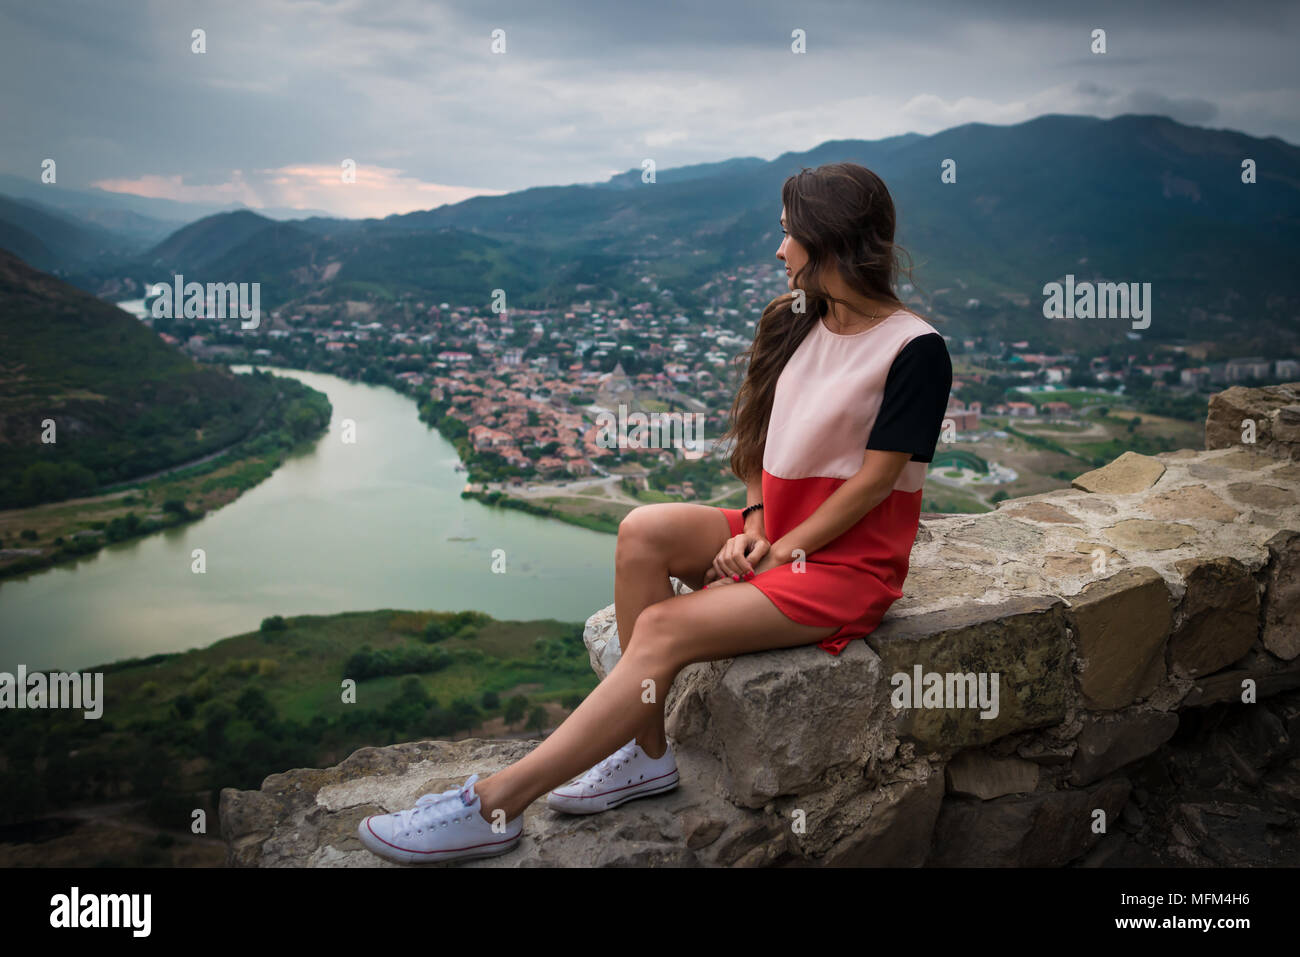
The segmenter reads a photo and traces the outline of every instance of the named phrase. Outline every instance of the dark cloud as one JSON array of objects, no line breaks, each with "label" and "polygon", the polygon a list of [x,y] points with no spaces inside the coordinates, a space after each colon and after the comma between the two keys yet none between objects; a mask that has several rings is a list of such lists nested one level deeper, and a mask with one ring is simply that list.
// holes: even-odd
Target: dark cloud
[{"label": "dark cloud", "polygon": [[[348,212],[349,195],[321,186],[343,158],[353,158],[392,193],[394,208],[445,201],[432,183],[492,190],[603,179],[652,155],[662,167],[748,155],[772,157],[825,140],[929,132],[968,121],[1014,123],[1045,113],[1153,113],[1300,142],[1295,47],[1300,4],[1090,1],[1086,6],[1019,0],[940,0],[926,4],[771,0],[614,0],[488,0],[439,4],[425,0],[239,0],[154,3],[43,1],[0,9],[0,100],[7,132],[0,144],[0,172],[36,177],[41,157],[57,157],[65,185],[175,177],[183,184],[221,183],[269,206],[298,203]],[[1107,54],[1089,54],[1090,31],[1107,30]],[[207,30],[208,53],[190,54],[190,31]],[[506,30],[507,55],[489,53],[490,33]],[[790,52],[791,30],[806,31],[807,54]]]},{"label": "dark cloud", "polygon": [[1151,91],[1137,90],[1126,93],[1122,98],[1123,112],[1166,115],[1179,122],[1191,125],[1204,125],[1217,116],[1219,111],[1215,104],[1202,99],[1192,98],[1175,98]]}]

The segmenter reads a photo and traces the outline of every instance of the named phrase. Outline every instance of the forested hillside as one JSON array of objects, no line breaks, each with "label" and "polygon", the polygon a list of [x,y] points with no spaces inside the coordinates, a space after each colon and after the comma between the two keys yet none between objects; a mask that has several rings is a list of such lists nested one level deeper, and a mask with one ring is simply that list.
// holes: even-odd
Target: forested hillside
[{"label": "forested hillside", "polygon": [[236,376],[222,368],[199,365],[127,313],[33,268],[0,250],[0,508],[13,508],[88,494],[99,488],[175,466],[248,440],[251,455],[277,444],[289,445],[319,433],[328,423],[329,405],[323,396],[292,380],[267,376]]}]

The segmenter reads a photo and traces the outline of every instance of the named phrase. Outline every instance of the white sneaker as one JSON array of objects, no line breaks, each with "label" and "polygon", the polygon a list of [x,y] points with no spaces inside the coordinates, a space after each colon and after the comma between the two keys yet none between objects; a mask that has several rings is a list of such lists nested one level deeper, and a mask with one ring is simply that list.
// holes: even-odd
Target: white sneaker
[{"label": "white sneaker", "polygon": [[481,799],[473,788],[480,775],[474,774],[459,788],[450,789],[439,794],[425,794],[419,798],[415,807],[390,814],[369,816],[358,824],[358,834],[364,846],[379,856],[402,863],[429,863],[498,855],[513,849],[520,841],[522,834],[522,815],[506,823],[504,833],[494,832],[491,825],[481,817]]},{"label": "white sneaker", "polygon": [[546,804],[553,809],[573,814],[591,814],[607,810],[633,799],[664,793],[675,788],[679,782],[679,775],[670,743],[661,758],[653,759],[646,755],[634,739],[590,769],[578,779],[549,793]]}]

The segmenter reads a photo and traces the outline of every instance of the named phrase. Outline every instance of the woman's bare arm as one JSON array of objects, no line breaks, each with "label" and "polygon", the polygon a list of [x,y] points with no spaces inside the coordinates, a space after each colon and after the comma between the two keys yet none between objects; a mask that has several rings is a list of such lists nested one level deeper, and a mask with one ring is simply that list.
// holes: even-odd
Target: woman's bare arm
[{"label": "woman's bare arm", "polygon": [[[749,513],[745,519],[744,531],[758,535],[766,539],[765,528],[762,508]],[[747,505],[762,503],[762,487],[761,472],[747,483]]]}]

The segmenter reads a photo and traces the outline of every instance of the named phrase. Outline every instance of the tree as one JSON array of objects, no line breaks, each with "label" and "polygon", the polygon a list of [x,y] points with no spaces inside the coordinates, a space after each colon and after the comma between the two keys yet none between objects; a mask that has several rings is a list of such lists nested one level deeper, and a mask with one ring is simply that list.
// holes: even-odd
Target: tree
[{"label": "tree", "polygon": [[448,627],[446,622],[436,619],[432,619],[426,626],[423,632],[422,637],[424,641],[432,643],[441,641],[449,637],[452,632]]},{"label": "tree", "polygon": [[164,513],[173,514],[183,519],[189,517],[189,513],[183,498],[169,498],[163,504],[163,509]]},{"label": "tree", "polygon": [[226,745],[225,728],[233,716],[229,708],[223,704],[215,703],[213,707],[208,709],[205,717],[203,731],[204,751],[207,756],[214,757],[224,750]]},{"label": "tree", "polygon": [[522,695],[514,695],[507,703],[504,716],[507,725],[514,724],[520,721],[524,717],[528,704],[527,699]]},{"label": "tree", "polygon": [[254,686],[246,687],[237,698],[235,704],[239,716],[249,721],[256,727],[263,727],[275,718],[275,711],[274,707],[261,689]]},{"label": "tree", "polygon": [[480,713],[472,701],[466,698],[458,698],[453,701],[450,708],[456,729],[472,730],[479,722],[481,718]]},{"label": "tree", "polygon": [[90,493],[96,487],[97,479],[91,470],[76,462],[39,462],[28,466],[22,473],[18,483],[18,501],[12,504],[28,505],[71,498]]},{"label": "tree", "polygon": [[540,704],[534,707],[529,714],[526,726],[526,730],[535,731],[539,731],[543,729],[548,719],[545,710]]},{"label": "tree", "polygon": [[411,700],[426,704],[430,698],[423,683],[417,675],[406,675],[399,681],[399,697],[405,700]]},{"label": "tree", "polygon": [[130,512],[125,516],[119,516],[111,520],[105,530],[105,537],[111,542],[123,541],[136,535],[141,525],[141,518],[134,512]]},{"label": "tree", "polygon": [[285,417],[285,422],[296,441],[302,441],[309,438],[320,429],[320,418],[315,410],[305,403],[294,401]]}]

